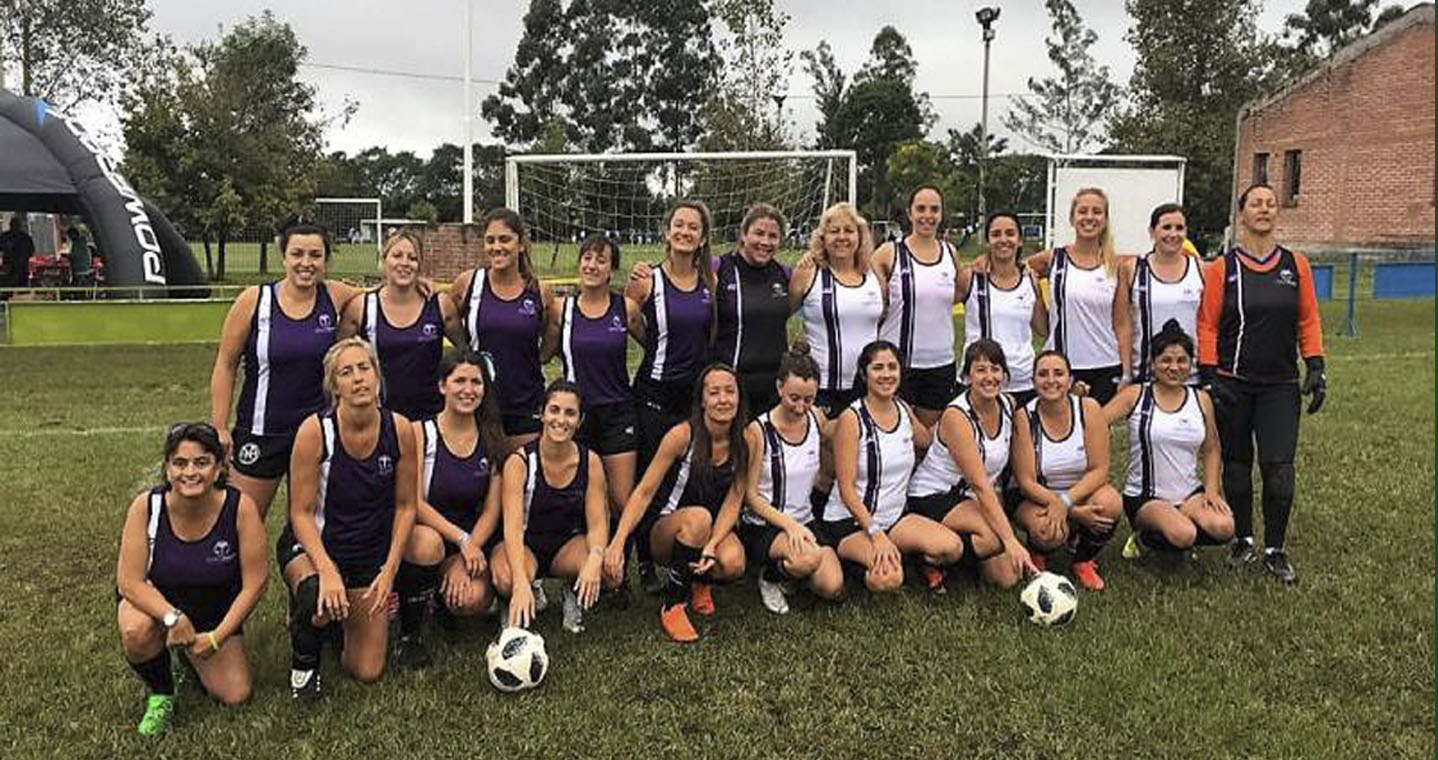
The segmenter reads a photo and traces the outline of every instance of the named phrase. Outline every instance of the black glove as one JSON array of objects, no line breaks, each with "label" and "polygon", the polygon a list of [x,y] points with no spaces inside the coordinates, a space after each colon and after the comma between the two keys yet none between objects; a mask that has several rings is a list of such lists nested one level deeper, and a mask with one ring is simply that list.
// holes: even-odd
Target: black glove
[{"label": "black glove", "polygon": [[1306,374],[1301,390],[1302,395],[1312,395],[1307,410],[1307,414],[1313,414],[1320,410],[1326,398],[1326,377],[1324,369],[1324,358],[1319,356],[1305,358]]},{"label": "black glove", "polygon": [[1199,371],[1200,379],[1200,387],[1207,390],[1216,405],[1226,406],[1235,404],[1238,399],[1231,390],[1218,377],[1215,366],[1201,366]]}]

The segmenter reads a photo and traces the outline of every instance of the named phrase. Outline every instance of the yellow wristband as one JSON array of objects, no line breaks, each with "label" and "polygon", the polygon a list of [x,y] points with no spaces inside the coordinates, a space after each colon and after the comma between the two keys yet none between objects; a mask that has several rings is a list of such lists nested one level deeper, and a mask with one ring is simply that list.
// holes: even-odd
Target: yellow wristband
[{"label": "yellow wristband", "polygon": [[211,649],[216,652],[220,650],[215,636],[212,632],[207,632],[206,636],[208,638]]}]

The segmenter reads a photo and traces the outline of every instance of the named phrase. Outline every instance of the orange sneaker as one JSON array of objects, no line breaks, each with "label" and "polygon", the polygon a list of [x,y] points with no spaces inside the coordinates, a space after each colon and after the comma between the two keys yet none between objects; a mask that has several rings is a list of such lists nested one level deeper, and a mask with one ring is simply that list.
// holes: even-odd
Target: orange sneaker
[{"label": "orange sneaker", "polygon": [[661,626],[670,639],[679,643],[691,643],[699,640],[699,635],[691,623],[685,610],[685,605],[681,603],[661,609]]},{"label": "orange sneaker", "polygon": [[690,608],[697,614],[704,616],[714,615],[715,607],[710,584],[699,582],[693,582],[691,590]]},{"label": "orange sneaker", "polygon": [[930,593],[937,594],[942,594],[946,593],[945,580],[945,573],[941,568],[930,565],[924,565],[922,572],[922,577],[926,588]]},{"label": "orange sneaker", "polygon": [[1074,575],[1079,584],[1086,589],[1092,591],[1103,591],[1106,585],[1104,579],[1099,575],[1096,561],[1089,561],[1073,562],[1071,567]]}]

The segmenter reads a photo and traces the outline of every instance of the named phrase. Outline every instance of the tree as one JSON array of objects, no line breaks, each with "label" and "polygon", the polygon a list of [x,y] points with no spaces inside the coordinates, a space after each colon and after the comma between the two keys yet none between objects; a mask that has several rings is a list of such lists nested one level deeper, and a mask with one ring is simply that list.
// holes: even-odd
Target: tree
[{"label": "tree", "polygon": [[1380,0],[1308,0],[1303,14],[1287,14],[1284,23],[1283,38],[1291,44],[1276,48],[1275,87],[1299,77],[1315,66],[1318,61],[1403,14],[1406,10],[1400,5],[1388,5],[1375,18],[1372,12]]},{"label": "tree", "polygon": [[717,45],[720,58],[725,61],[704,112],[705,133],[699,142],[702,150],[752,150],[781,149],[785,147],[782,111],[773,98],[785,96],[793,55],[784,45],[783,30],[790,16],[775,9],[773,0],[715,0],[710,11],[722,23],[724,32]]},{"label": "tree", "polygon": [[822,39],[815,49],[801,52],[800,56],[804,63],[804,70],[813,80],[812,90],[815,96],[821,119],[815,126],[817,134],[816,146],[820,148],[839,148],[838,136],[834,134],[846,87],[846,76],[836,63],[830,45]]},{"label": "tree", "polygon": [[[940,221],[943,227],[952,226],[952,219],[963,214],[963,209],[970,208],[969,197],[974,195],[974,181],[969,177],[964,175],[953,162],[950,153],[943,144],[920,139],[916,139],[897,144],[886,160],[888,186],[908,190],[923,184],[936,185],[944,195],[947,218]],[[888,210],[888,219],[904,219],[907,211],[900,202]]]},{"label": "tree", "polygon": [[1029,78],[1028,87],[1033,94],[1031,99],[1015,97],[1010,99],[1012,109],[1001,119],[1008,128],[1025,136],[1037,146],[1052,153],[1069,154],[1084,152],[1102,143],[1104,122],[1113,114],[1121,96],[1121,89],[1111,81],[1108,67],[1096,64],[1089,50],[1097,40],[1097,34],[1085,26],[1070,0],[1046,0],[1045,4],[1052,19],[1053,35],[1045,39],[1049,59],[1059,71],[1059,77]]},{"label": "tree", "polygon": [[586,153],[614,150],[680,150],[693,145],[702,131],[701,115],[720,64],[713,44],[708,7],[700,0],[574,0],[566,5],[559,0],[531,0],[515,59],[497,93],[484,100],[481,113],[493,124],[494,133],[510,145],[529,145],[544,138],[547,129],[556,124],[564,131],[567,143]]},{"label": "tree", "polygon": [[1260,0],[1127,0],[1126,8],[1134,23],[1125,37],[1138,54],[1130,85],[1131,105],[1111,120],[1109,131],[1115,147],[1122,152],[1178,154],[1187,157],[1185,194],[1189,227],[1209,236],[1219,235],[1229,219],[1236,114],[1242,105],[1258,95],[1271,66],[1272,51],[1255,26]]},{"label": "tree", "polygon": [[143,0],[0,0],[0,73],[18,69],[20,94],[45,99],[66,112],[84,101],[108,101],[118,93],[127,65],[146,54],[145,35],[150,14]]}]

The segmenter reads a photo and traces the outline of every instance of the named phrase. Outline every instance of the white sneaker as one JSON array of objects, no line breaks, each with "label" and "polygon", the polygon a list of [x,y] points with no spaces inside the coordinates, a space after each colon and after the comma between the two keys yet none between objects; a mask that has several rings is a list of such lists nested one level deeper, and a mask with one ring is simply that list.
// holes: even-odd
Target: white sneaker
[{"label": "white sneaker", "polygon": [[540,580],[536,579],[532,583],[534,606],[534,610],[536,615],[542,612],[548,607],[549,601],[542,584]]},{"label": "white sneaker", "polygon": [[781,584],[766,579],[761,576],[758,581],[761,600],[766,609],[773,613],[782,615],[789,613],[789,607]]},{"label": "white sneaker", "polygon": [[582,633],[585,629],[583,622],[583,610],[580,604],[575,591],[571,585],[565,584],[562,599],[562,624],[565,630],[573,634]]}]

